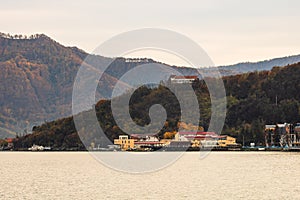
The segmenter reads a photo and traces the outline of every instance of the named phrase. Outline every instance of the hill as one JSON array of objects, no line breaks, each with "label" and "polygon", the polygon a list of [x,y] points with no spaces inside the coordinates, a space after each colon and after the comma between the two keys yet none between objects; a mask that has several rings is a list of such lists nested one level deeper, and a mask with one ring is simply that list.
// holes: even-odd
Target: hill
[{"label": "hill", "polygon": [[[11,35],[0,33],[0,105],[0,138],[10,137],[17,133],[20,135],[31,131],[32,127],[41,123],[64,117],[71,115],[71,107],[73,84],[78,70],[81,64],[93,68],[112,62],[109,68],[104,72],[104,76],[99,82],[97,93],[98,100],[110,98],[113,87],[119,78],[128,71],[138,65],[158,62],[151,59],[133,59],[117,58],[113,61],[112,59],[97,55],[91,55],[75,47],[66,47],[56,42],[44,34],[38,34],[27,37],[20,35],[11,36]],[[259,63],[248,63],[225,67],[220,67],[222,75],[230,75],[243,72],[259,70],[281,65],[298,61],[299,56],[294,56],[267,61]],[[185,75],[197,75],[201,77],[197,70],[193,68],[172,66],[165,64],[164,65],[177,70]],[[89,61],[84,60],[89,55]],[[208,68],[202,70],[211,70]]]},{"label": "hill", "polygon": [[[14,134],[25,134],[31,130],[33,126],[44,122],[71,115],[71,107],[73,84],[79,68],[82,65],[88,66],[93,70],[112,62],[107,70],[103,73],[103,77],[99,82],[98,90],[96,95],[100,99],[110,98],[113,87],[121,76],[129,70],[140,64],[154,63],[153,59],[139,59],[139,62],[122,58],[111,59],[97,55],[91,55],[75,47],[66,47],[56,42],[44,34],[38,34],[27,37],[28,36],[17,35],[13,36],[6,34],[0,33],[0,67],[1,71],[0,76],[0,138],[10,137]],[[192,69],[191,74],[197,70]],[[84,59],[89,56],[88,60]]]},{"label": "hill", "polygon": [[[237,137],[240,143],[243,137],[247,145],[251,142],[263,143],[264,139],[263,130],[264,124],[270,124],[287,122],[294,123],[299,122],[300,118],[300,79],[300,63],[283,67],[275,67],[270,71],[254,72],[238,75],[225,77],[223,78],[226,90],[228,103],[228,107],[223,134],[228,134]],[[159,103],[166,108],[168,116],[167,121],[159,134],[162,138],[164,132],[176,130],[178,121],[180,116],[180,108],[177,99],[164,85],[157,88],[150,89],[146,87],[142,87],[135,92],[130,101],[130,114],[134,121],[140,125],[145,125],[149,123],[148,109],[151,105]],[[59,148],[84,148],[77,134],[72,117],[67,118],[43,124],[34,128],[33,134],[22,137],[16,142],[17,147],[28,147],[34,143],[42,145],[50,145]],[[100,125],[106,133],[108,137],[111,141],[119,135],[123,133],[116,124],[112,116],[110,105],[110,100],[101,100],[96,106],[96,112]],[[198,80],[193,83],[193,87],[197,95],[201,112],[201,119],[199,125],[207,129],[210,119],[210,100],[208,91],[205,82],[201,80]],[[89,131],[82,130],[91,141],[101,145],[102,140],[97,137],[92,131],[96,129],[92,126]],[[84,118],[89,115],[85,112],[79,115]]]},{"label": "hill", "polygon": [[[39,124],[44,121],[70,115],[72,87],[78,69],[87,55],[86,53],[76,48],[68,48],[61,45],[44,35],[36,35],[25,39],[13,39],[4,37],[0,37],[0,67],[1,71],[0,78],[0,111],[0,118],[1,136],[7,135],[12,132],[23,132],[24,129],[31,129],[32,124]],[[110,88],[111,84],[117,80],[107,74],[107,82],[103,83],[103,88]],[[95,56],[95,58],[102,61],[107,58]]]}]

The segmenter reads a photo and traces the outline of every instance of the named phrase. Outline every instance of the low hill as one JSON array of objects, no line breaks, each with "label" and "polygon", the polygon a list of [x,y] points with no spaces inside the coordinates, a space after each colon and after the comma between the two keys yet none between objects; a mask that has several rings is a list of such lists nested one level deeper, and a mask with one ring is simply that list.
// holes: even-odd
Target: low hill
[{"label": "low hill", "polygon": [[[288,122],[295,123],[300,121],[300,81],[300,63],[281,68],[275,67],[271,71],[253,72],[239,75],[223,77],[227,95],[228,106],[227,115],[224,128],[222,133],[231,135],[237,137],[240,143],[243,137],[246,144],[252,142],[261,143],[264,141],[263,130],[264,124],[270,124]],[[159,103],[165,107],[167,111],[168,117],[164,127],[158,135],[163,138],[163,132],[176,130],[178,121],[180,116],[180,110],[178,102],[175,96],[165,86],[152,89],[145,87],[136,90],[130,101],[130,113],[135,122],[141,125],[146,125],[149,121],[148,110],[149,106]],[[50,145],[59,148],[83,148],[74,125],[73,118],[69,117],[41,125],[34,128],[33,134],[22,137],[16,142],[17,147],[28,147],[34,143],[42,145]],[[112,116],[110,105],[110,100],[101,100],[96,106],[96,112],[101,126],[111,141],[119,135],[124,134],[117,126]],[[210,100],[208,91],[204,81],[198,80],[193,83],[193,87],[197,95],[200,106],[201,116],[200,125],[207,129],[210,119]],[[101,144],[101,140],[95,138],[92,131],[86,132],[87,137],[94,138],[95,144]],[[86,113],[80,113],[81,117],[87,116]]]}]

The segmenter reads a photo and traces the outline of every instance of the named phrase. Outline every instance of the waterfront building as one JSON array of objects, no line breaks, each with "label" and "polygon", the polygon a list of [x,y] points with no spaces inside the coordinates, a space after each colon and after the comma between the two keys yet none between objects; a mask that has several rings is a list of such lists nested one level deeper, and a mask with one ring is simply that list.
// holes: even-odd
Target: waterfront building
[{"label": "waterfront building", "polygon": [[283,124],[269,125],[265,125],[265,143],[266,147],[299,147],[300,145],[300,124],[298,123],[293,126],[293,124],[285,123]]},{"label": "waterfront building", "polygon": [[140,141],[148,141],[155,142],[159,142],[159,140],[156,135],[157,134],[131,134],[130,137],[132,140],[133,138],[135,142]]},{"label": "waterfront building", "polygon": [[240,145],[236,143],[236,138],[230,136],[224,135],[226,136],[221,136],[218,141],[218,146],[221,147],[233,147],[240,146]]},{"label": "waterfront building", "polygon": [[231,147],[232,148],[240,146],[240,145],[236,143],[236,139],[232,137],[225,135],[219,135],[214,132],[208,132],[191,131],[187,132],[178,132],[175,136],[175,141],[185,142],[189,142],[191,147],[211,148],[220,147],[220,148],[224,148]]},{"label": "waterfront building", "polygon": [[155,150],[159,149],[163,147],[178,149],[199,148],[219,148],[223,149],[234,148],[240,147],[240,145],[236,143],[236,139],[230,136],[224,135],[219,135],[214,132],[192,131],[188,131],[184,132],[177,132],[174,139],[164,139],[160,140],[153,134],[131,134],[130,139],[128,135],[120,135],[119,138],[114,140],[114,144],[120,146],[120,149],[124,151],[129,150],[135,150],[148,151]]},{"label": "waterfront building", "polygon": [[134,148],[138,150],[145,150],[145,151],[158,149],[165,145],[166,144],[161,141],[160,141],[156,135],[157,134],[131,134],[131,139],[134,139]]},{"label": "waterfront building", "polygon": [[120,134],[119,139],[115,139],[114,142],[115,145],[119,145],[121,150],[125,151],[129,149],[133,149],[134,147],[134,139],[129,139],[128,135],[121,135]]},{"label": "waterfront building", "polygon": [[14,146],[13,141],[14,143],[14,138],[6,138],[5,140],[7,143],[7,148],[9,149],[13,149]]},{"label": "waterfront building", "polygon": [[274,146],[275,144],[275,143],[276,137],[275,139],[276,134],[275,133],[276,129],[276,125],[265,125],[265,143],[266,147]]},{"label": "waterfront building", "polygon": [[294,128],[294,132],[297,134],[300,134],[300,123],[296,123]]},{"label": "waterfront building", "polygon": [[183,148],[184,150],[189,148],[190,146],[191,148],[191,142],[189,141],[171,141],[169,145],[170,148],[174,148],[176,149],[180,148],[179,149]]}]

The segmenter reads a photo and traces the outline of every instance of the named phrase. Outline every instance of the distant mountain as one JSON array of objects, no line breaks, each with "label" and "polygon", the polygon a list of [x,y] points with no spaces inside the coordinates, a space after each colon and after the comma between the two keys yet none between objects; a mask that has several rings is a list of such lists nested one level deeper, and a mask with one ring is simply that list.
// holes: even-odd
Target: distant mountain
[{"label": "distant mountain", "polygon": [[[97,55],[91,55],[75,47],[66,47],[56,42],[44,34],[39,34],[27,37],[20,35],[11,36],[11,35],[0,33],[0,138],[13,136],[17,131],[19,134],[31,130],[34,125],[38,125],[43,122],[71,115],[71,107],[73,84],[78,70],[82,63],[92,69],[106,64],[112,62],[109,68],[105,71],[103,76],[99,83],[97,94],[98,99],[110,97],[113,87],[121,76],[131,69],[138,65],[153,63],[160,63],[151,59],[132,59],[118,58],[113,61],[113,59]],[[281,66],[300,61],[300,56],[293,56],[291,57],[282,58],[256,63],[245,63],[224,67],[219,67],[222,75],[229,75],[253,71],[259,71],[269,69],[273,66]],[[175,69],[185,75],[197,75],[201,77],[197,70],[193,68],[172,66],[163,63],[163,65]],[[90,59],[88,61],[84,61],[88,55]],[[201,70],[211,70],[209,67]]]},{"label": "distant mountain", "polygon": [[300,55],[293,55],[295,56],[290,56],[279,58],[272,59],[258,62],[248,62],[240,63],[232,65],[224,66],[220,66],[218,67],[223,76],[233,75],[238,74],[250,72],[270,70],[275,66],[281,67],[300,62]]}]

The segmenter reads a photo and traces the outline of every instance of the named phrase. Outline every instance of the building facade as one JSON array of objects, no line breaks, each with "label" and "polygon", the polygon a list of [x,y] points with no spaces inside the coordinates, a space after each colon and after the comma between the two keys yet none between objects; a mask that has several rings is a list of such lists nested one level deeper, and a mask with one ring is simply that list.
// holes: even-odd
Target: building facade
[{"label": "building facade", "polygon": [[293,124],[285,123],[283,124],[269,125],[265,125],[265,146],[268,147],[299,147],[300,145],[300,123],[295,124],[295,127]]},{"label": "building facade", "polygon": [[119,139],[115,139],[114,142],[115,145],[119,145],[121,150],[125,151],[129,149],[133,149],[134,147],[134,139],[129,139],[128,135],[121,135],[120,134]]},{"label": "building facade", "polygon": [[175,141],[186,141],[190,142],[190,146],[192,147],[209,148],[226,148],[230,147],[232,148],[239,147],[240,145],[236,143],[236,139],[230,136],[224,135],[219,135],[214,132],[194,132],[190,131],[192,132],[178,132],[175,136]]},{"label": "building facade", "polygon": [[174,84],[190,84],[192,83],[197,79],[199,78],[196,76],[180,76],[172,75],[170,78],[171,83]]}]

